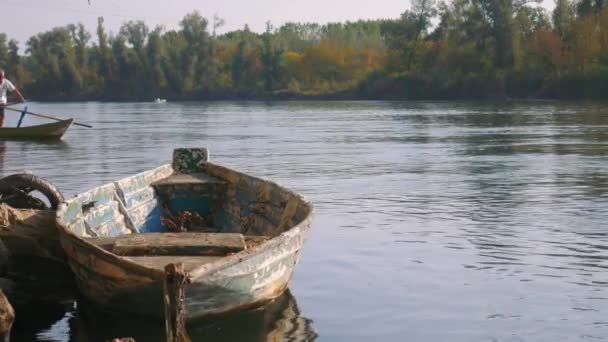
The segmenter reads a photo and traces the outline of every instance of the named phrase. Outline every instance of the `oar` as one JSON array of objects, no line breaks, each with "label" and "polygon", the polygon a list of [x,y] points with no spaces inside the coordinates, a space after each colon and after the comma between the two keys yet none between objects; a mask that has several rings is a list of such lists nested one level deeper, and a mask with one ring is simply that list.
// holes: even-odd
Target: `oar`
[{"label": "oar", "polygon": [[[31,115],[45,118],[58,121],[63,121],[66,119],[63,119],[47,115],[34,113],[33,112],[25,111],[25,114],[26,113]],[[93,128],[93,126],[76,122],[71,123],[74,125],[90,128]],[[8,107],[4,107],[5,109],[17,112],[24,112],[23,110]]]}]

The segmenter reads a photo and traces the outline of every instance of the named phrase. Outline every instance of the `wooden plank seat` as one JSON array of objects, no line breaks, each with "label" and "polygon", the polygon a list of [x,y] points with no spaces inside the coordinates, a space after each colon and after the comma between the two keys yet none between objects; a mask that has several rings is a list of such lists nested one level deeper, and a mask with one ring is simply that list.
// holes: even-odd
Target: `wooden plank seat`
[{"label": "wooden plank seat", "polygon": [[234,253],[237,253],[247,248],[243,234],[227,233],[210,233],[184,232],[182,233],[157,233],[129,234],[111,238],[87,238],[86,240],[117,255],[128,256],[135,256],[154,255],[158,256],[169,255],[190,255],[213,256],[223,256]]},{"label": "wooden plank seat", "polygon": [[203,173],[193,173],[185,174],[177,173],[170,176],[151,183],[149,184],[154,187],[164,186],[179,185],[189,185],[212,184],[225,184],[226,182],[218,178],[213,177]]},{"label": "wooden plank seat", "polygon": [[158,233],[136,234],[124,235],[117,238],[113,247],[113,253],[126,256],[161,255],[193,255],[222,256],[239,252],[246,249],[244,238],[242,234],[226,233],[187,233]]},{"label": "wooden plank seat", "polygon": [[[230,239],[237,239],[231,242],[238,241],[238,247],[252,248],[271,239],[271,237],[263,236],[243,236],[242,234],[212,233],[197,233],[185,232],[183,233],[152,233],[123,235],[116,237],[104,237],[86,238],[85,240],[98,246],[110,252],[120,255],[121,254],[115,252],[115,247],[118,242],[123,245],[127,242],[131,242],[138,241],[134,237],[148,241],[163,242],[162,235],[166,235],[171,240],[175,242],[181,240],[199,240],[202,235],[203,241],[221,243],[228,235]],[[198,250],[195,255],[121,255],[124,258],[149,268],[163,270],[166,265],[170,263],[182,263],[186,271],[190,271],[202,265],[218,261],[227,255],[198,255]],[[173,251],[178,253],[187,251],[185,250],[174,249]],[[154,239],[146,239],[148,236],[154,236]],[[210,236],[219,235],[217,238],[210,238]],[[164,253],[171,249],[163,249]],[[244,246],[240,243],[244,240]],[[177,235],[180,239],[175,239]]]},{"label": "wooden plank seat", "polygon": [[269,236],[244,236],[238,233],[212,233],[190,232],[183,232],[181,233],[149,233],[121,235],[117,237],[103,237],[85,238],[85,240],[115,254],[125,256],[224,256],[257,246],[271,239]]}]

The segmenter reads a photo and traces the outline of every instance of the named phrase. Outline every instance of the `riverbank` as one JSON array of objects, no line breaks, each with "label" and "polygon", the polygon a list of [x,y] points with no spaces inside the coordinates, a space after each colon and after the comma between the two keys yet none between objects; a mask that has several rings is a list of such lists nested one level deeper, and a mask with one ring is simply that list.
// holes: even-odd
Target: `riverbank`
[{"label": "riverbank", "polygon": [[595,76],[583,77],[563,77],[559,79],[543,80],[525,75],[512,74],[507,78],[500,79],[499,77],[474,75],[456,80],[448,80],[436,75],[407,74],[398,76],[373,75],[366,81],[360,84],[356,88],[323,93],[311,91],[307,92],[297,92],[286,90],[270,91],[241,91],[229,89],[214,91],[202,91],[187,93],[154,93],[142,95],[110,94],[78,95],[29,95],[28,100],[47,102],[82,102],[89,101],[112,102],[145,102],[152,101],[156,98],[162,98],[172,102],[177,101],[245,101],[324,100],[328,101],[413,100],[448,100],[452,101],[467,100],[585,100],[603,101],[608,100],[608,78]]}]

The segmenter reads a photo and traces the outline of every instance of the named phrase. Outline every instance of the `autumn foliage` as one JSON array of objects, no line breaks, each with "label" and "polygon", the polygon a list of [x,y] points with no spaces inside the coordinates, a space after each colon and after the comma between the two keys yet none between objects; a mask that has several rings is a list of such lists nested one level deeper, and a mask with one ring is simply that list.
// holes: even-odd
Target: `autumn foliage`
[{"label": "autumn foliage", "polygon": [[21,53],[17,42],[0,33],[0,64],[30,98],[49,99],[151,99],[159,96],[178,99],[204,99],[208,98],[337,96],[351,98],[391,99],[426,98],[543,97],[605,98],[608,91],[608,10],[600,0],[556,0],[554,12],[549,13],[536,2],[524,0],[454,0],[438,3],[434,0],[413,0],[409,9],[395,19],[372,20],[321,25],[312,23],[287,23],[276,29],[269,23],[263,33],[252,32],[246,25],[242,30],[220,33],[223,21],[216,17],[210,22],[196,11],[185,16],[177,30],[166,30],[161,27],[150,28],[142,21],[127,21],[116,34],[108,34],[101,17],[94,35],[81,24],[59,27],[33,36],[26,43],[26,50]]}]

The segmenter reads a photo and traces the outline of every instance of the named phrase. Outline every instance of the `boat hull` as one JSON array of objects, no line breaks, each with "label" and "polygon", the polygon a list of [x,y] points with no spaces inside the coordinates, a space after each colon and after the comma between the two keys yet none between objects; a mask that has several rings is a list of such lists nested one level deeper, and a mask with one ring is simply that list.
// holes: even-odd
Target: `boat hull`
[{"label": "boat hull", "polygon": [[73,122],[73,118],[52,123],[34,126],[16,127],[8,127],[0,128],[0,139],[13,139],[17,140],[26,139],[61,139],[65,133],[71,126]]},{"label": "boat hull", "polygon": [[[279,247],[264,248],[242,262],[233,265],[199,277],[187,285],[185,301],[186,318],[190,320],[213,317],[257,307],[280,296],[288,287],[295,266],[299,259],[305,233],[304,231],[282,239]],[[61,243],[65,250],[70,251],[69,265],[75,275],[78,288],[89,301],[104,308],[112,308],[119,311],[135,314],[160,317],[164,314],[162,298],[162,274],[138,273],[130,267],[125,267],[96,253],[92,253],[89,248],[73,237],[62,236]]]}]

